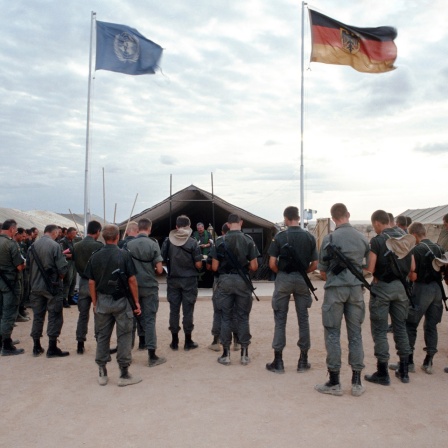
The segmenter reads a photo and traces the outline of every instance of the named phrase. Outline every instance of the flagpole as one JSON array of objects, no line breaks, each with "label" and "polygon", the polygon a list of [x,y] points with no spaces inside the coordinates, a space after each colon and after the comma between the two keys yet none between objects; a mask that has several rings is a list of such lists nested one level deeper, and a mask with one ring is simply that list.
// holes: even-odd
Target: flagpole
[{"label": "flagpole", "polygon": [[304,167],[303,158],[304,136],[304,14],[306,2],[302,1],[302,14],[301,45],[301,154],[300,177],[300,225],[303,230],[304,226],[305,218],[304,215]]},{"label": "flagpole", "polygon": [[87,215],[90,215],[89,202],[90,195],[89,188],[89,161],[90,139],[90,101],[91,91],[92,69],[92,59],[93,37],[93,31],[96,14],[93,10],[91,13],[91,27],[90,40],[89,63],[88,93],[87,110],[86,142],[85,167],[84,194],[84,231],[86,232],[88,222],[90,217]]}]

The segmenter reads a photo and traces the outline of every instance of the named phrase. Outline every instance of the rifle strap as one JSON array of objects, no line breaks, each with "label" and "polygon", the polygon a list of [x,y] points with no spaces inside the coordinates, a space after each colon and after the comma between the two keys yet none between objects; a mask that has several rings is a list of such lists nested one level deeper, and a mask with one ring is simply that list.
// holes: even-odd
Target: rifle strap
[{"label": "rifle strap", "polygon": [[53,286],[51,280],[48,276],[47,272],[46,272],[42,263],[35,249],[34,245],[30,245],[29,252],[31,252],[33,256],[33,257],[31,261],[35,261],[42,276],[49,292],[52,294]]}]

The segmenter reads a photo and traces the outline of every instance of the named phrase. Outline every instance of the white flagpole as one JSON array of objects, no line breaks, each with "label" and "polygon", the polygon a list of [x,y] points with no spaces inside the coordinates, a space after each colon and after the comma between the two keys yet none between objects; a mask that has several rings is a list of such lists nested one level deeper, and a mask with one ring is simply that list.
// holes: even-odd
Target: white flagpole
[{"label": "white flagpole", "polygon": [[93,37],[93,31],[96,13],[92,11],[91,14],[91,33],[90,40],[89,63],[88,93],[87,110],[86,142],[85,169],[84,196],[84,230],[86,233],[87,224],[90,219],[90,211],[89,200],[90,196],[89,185],[89,160],[90,138],[90,101],[91,91],[92,69],[92,59]]},{"label": "white flagpole", "polygon": [[301,154],[300,177],[300,225],[303,230],[304,227],[305,220],[304,213],[304,167],[303,158],[304,136],[304,13],[306,4],[303,0],[302,5],[302,12],[301,49]]}]

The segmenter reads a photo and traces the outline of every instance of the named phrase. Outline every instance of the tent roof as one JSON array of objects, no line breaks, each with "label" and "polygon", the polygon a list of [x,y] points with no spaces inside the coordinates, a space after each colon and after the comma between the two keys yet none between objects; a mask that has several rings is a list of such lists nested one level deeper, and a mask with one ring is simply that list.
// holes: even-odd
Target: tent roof
[{"label": "tent roof", "polygon": [[439,206],[421,209],[409,209],[399,214],[401,215],[408,216],[414,221],[417,221],[423,224],[430,224],[439,225],[443,223],[443,216],[448,213],[448,205],[442,205],[444,206]]}]

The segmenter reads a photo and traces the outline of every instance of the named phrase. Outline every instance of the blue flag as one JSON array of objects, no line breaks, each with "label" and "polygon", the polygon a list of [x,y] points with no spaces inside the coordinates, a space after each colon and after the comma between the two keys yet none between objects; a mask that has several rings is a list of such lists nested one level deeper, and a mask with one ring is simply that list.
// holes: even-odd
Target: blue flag
[{"label": "blue flag", "polygon": [[131,75],[154,74],[162,54],[163,48],[141,35],[138,31],[127,26],[116,24],[96,21],[96,61],[95,70],[107,70]]}]

